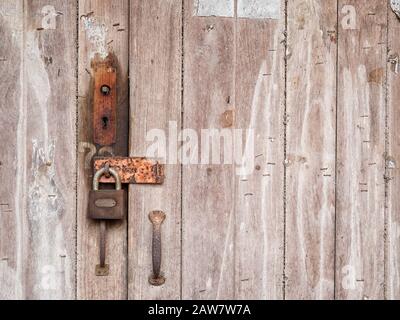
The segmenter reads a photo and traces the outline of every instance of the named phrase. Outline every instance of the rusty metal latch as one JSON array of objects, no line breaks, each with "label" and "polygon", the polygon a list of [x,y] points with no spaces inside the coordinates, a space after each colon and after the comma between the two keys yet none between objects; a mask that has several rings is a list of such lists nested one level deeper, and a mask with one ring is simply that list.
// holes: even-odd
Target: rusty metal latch
[{"label": "rusty metal latch", "polygon": [[[118,173],[122,183],[145,184],[162,184],[164,180],[164,166],[157,161],[141,157],[96,157],[94,160],[94,171],[99,170],[107,164],[112,168],[114,168]],[[99,182],[106,183],[114,183],[114,179],[111,175],[110,177],[102,176]]]},{"label": "rusty metal latch", "polygon": [[[164,180],[164,166],[157,161],[141,157],[95,157],[93,163],[94,176],[93,181],[93,189],[89,195],[88,217],[100,221],[100,237],[99,241],[100,261],[95,270],[96,276],[105,276],[109,274],[110,267],[106,263],[106,220],[124,219],[126,210],[126,191],[121,189],[121,184],[129,183],[138,184],[161,184]],[[107,59],[92,64],[94,71],[93,122],[93,141],[100,146],[111,146],[117,142],[117,94],[116,90],[117,78],[116,69],[113,65],[111,60]],[[159,258],[153,258],[153,272],[157,283],[162,284],[160,273],[161,250],[155,250],[161,247],[159,228],[154,230],[153,241],[153,248]],[[99,183],[115,183],[115,190],[99,189]]]},{"label": "rusty metal latch", "polygon": [[[121,188],[121,183],[152,184],[161,184],[164,180],[164,166],[156,161],[142,157],[131,158],[125,157],[99,157],[94,159],[94,170],[95,174],[93,182],[93,189],[90,194],[89,201],[89,212],[88,216],[93,219],[101,219],[100,228],[100,264],[96,266],[96,275],[101,276],[109,275],[109,266],[105,264],[105,241],[106,225],[105,220],[119,219],[123,219],[125,208],[125,192]],[[165,280],[160,276],[161,244],[160,226],[165,217],[165,213],[154,211],[151,215],[150,219],[153,223],[153,275],[149,283],[156,285],[162,285]],[[99,182],[116,184],[116,190],[98,190]]]}]

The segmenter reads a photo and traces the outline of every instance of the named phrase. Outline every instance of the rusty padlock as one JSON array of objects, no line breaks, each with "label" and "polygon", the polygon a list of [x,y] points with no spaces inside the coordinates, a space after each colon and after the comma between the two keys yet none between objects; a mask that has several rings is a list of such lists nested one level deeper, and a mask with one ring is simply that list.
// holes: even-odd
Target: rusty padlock
[{"label": "rusty padlock", "polygon": [[[103,167],[96,172],[93,179],[93,190],[91,190],[89,196],[89,200],[88,217],[92,219],[99,220],[116,220],[124,218],[126,202],[125,197],[125,191],[121,189],[121,181],[119,175],[117,171],[111,168],[105,168]],[[114,190],[99,190],[99,180],[101,176],[107,173],[108,171],[114,178],[116,182]]]}]

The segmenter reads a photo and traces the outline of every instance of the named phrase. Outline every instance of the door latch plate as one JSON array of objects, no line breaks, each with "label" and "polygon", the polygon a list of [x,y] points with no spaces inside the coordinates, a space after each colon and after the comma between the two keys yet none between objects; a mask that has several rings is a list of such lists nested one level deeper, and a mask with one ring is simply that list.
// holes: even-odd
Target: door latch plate
[{"label": "door latch plate", "polygon": [[105,146],[113,144],[116,142],[116,118],[117,120],[116,111],[117,98],[116,89],[116,81],[117,79],[116,70],[112,65],[110,61],[106,60],[106,62],[96,64],[94,71],[94,107],[93,118],[94,134],[93,138],[95,143]]}]

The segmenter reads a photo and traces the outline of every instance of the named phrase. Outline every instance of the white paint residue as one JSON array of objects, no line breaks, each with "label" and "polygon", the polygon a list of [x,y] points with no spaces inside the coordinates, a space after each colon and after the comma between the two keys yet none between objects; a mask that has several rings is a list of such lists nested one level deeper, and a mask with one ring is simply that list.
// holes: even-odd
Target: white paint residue
[{"label": "white paint residue", "polygon": [[27,32],[26,35],[26,64],[29,68],[29,72],[26,72],[27,81],[29,86],[32,90],[38,106],[40,109],[41,122],[43,129],[43,136],[46,147],[48,144],[48,117],[47,113],[48,109],[48,100],[50,96],[51,89],[50,88],[50,83],[46,69],[45,63],[42,58],[38,43],[37,38],[34,32]]},{"label": "white paint residue", "polygon": [[8,264],[8,261],[4,260],[0,260],[0,280],[3,288],[9,288],[6,290],[0,290],[0,300],[9,300],[22,299],[22,294],[19,289],[22,288],[21,279],[19,276],[19,273],[16,273],[14,268]]},{"label": "white paint residue", "polygon": [[391,7],[392,9],[399,18],[400,18],[400,0],[391,0]]},{"label": "white paint residue", "polygon": [[[39,299],[59,299],[65,296],[67,283],[65,279],[70,279],[69,268],[64,271],[60,262],[67,263],[58,256],[66,251],[63,227],[61,220],[65,210],[65,203],[64,196],[59,189],[56,182],[55,158],[56,142],[50,135],[49,128],[49,114],[53,108],[51,104],[51,85],[46,64],[45,64],[37,32],[26,32],[25,37],[26,48],[21,48],[24,59],[21,69],[21,82],[22,92],[21,96],[20,117],[18,124],[18,156],[16,210],[19,221],[18,225],[22,225],[18,233],[17,277],[23,279],[22,268],[26,254],[21,257],[23,243],[22,238],[29,237],[31,245],[29,254],[31,261],[29,283],[33,289],[32,296]],[[41,124],[35,127],[29,127],[29,123]],[[26,154],[30,154],[30,159],[26,159]],[[29,118],[35,119],[28,123]],[[26,166],[27,162],[30,163],[30,167]],[[18,296],[24,297],[22,292]]]},{"label": "white paint residue", "polygon": [[194,0],[194,11],[193,16],[213,16],[230,17],[234,17],[234,0]]},{"label": "white paint residue", "polygon": [[213,278],[209,277],[206,282],[206,287],[209,291],[212,287],[212,279]]},{"label": "white paint residue", "polygon": [[245,155],[252,155],[255,153],[250,151],[249,152],[249,148],[254,148],[254,140],[250,138],[252,133],[253,135],[256,126],[256,122],[258,118],[260,100],[262,96],[261,94],[265,82],[265,78],[263,74],[267,73],[267,65],[266,60],[263,60],[260,66],[259,72],[256,83],[253,96],[251,110],[251,116],[248,129],[246,139],[244,151],[240,166],[236,170],[236,174],[244,177],[242,178],[246,178],[250,173],[246,172],[246,166],[247,168],[246,162],[250,161],[254,161],[254,158],[248,159]]},{"label": "white paint residue", "polygon": [[65,244],[64,233],[61,221],[62,216],[65,210],[65,202],[62,194],[56,185],[54,160],[55,142],[51,140],[47,146],[41,141],[34,139],[32,141],[32,160],[30,184],[28,195],[28,218],[30,222],[31,238],[35,245],[35,250],[33,262],[31,267],[34,271],[33,288],[33,295],[39,299],[59,299],[64,297],[66,280],[70,277],[69,269],[62,268],[59,254],[66,251]]},{"label": "white paint residue", "polygon": [[[345,104],[344,106],[344,110],[354,110],[348,118],[345,124],[345,131],[354,133],[354,119],[359,118],[359,114],[365,114],[365,110],[362,110],[363,106],[368,110],[369,101],[359,101],[354,94],[354,88],[361,87],[360,84],[364,87],[367,82],[366,69],[364,65],[359,65],[357,74],[346,67],[343,71],[343,81],[344,93],[343,95]],[[350,237],[349,254],[347,264],[353,268],[358,275],[362,274],[362,265],[359,261],[363,261],[361,249],[361,229],[360,231],[361,211],[359,206],[351,206],[346,214],[349,218],[349,226],[350,230],[349,239]],[[357,203],[358,194],[352,191],[347,200],[348,203]],[[358,176],[352,180],[350,188],[352,190],[358,190],[359,187],[358,182]],[[354,146],[350,144],[346,144],[346,154],[352,154],[354,151]],[[351,170],[357,167],[358,163],[354,162],[346,166]],[[367,88],[365,92],[357,94],[359,97],[370,96]],[[357,135],[358,144],[361,144],[361,137]],[[347,172],[347,176],[351,176],[351,172]]]},{"label": "white paint residue", "polygon": [[91,17],[87,17],[83,16],[82,19],[84,27],[85,28],[87,37],[91,44],[90,58],[93,58],[97,53],[103,60],[108,56],[107,36],[108,28],[103,23],[99,23],[95,18]]},{"label": "white paint residue", "polygon": [[27,126],[26,103],[26,99],[24,78],[25,72],[24,47],[22,44],[22,23],[15,27],[18,28],[18,32],[12,33],[13,45],[18,48],[22,59],[19,69],[19,86],[20,90],[17,131],[17,150],[15,180],[16,185],[14,190],[16,190],[14,199],[15,207],[16,245],[16,251],[15,298],[19,299],[23,299],[24,286],[22,281],[23,277],[23,256],[24,232],[22,218],[25,214],[25,195],[26,191],[25,187],[26,183],[26,130]]},{"label": "white paint residue", "polygon": [[280,10],[281,0],[238,0],[237,7],[237,16],[241,18],[260,19],[280,19]]},{"label": "white paint residue", "polygon": [[48,218],[54,218],[61,215],[63,204],[62,197],[58,189],[54,180],[55,175],[54,156],[55,144],[52,140],[47,146],[43,142],[39,143],[36,139],[33,139],[32,144],[32,161],[31,174],[32,182],[29,191],[29,218],[36,221]]}]

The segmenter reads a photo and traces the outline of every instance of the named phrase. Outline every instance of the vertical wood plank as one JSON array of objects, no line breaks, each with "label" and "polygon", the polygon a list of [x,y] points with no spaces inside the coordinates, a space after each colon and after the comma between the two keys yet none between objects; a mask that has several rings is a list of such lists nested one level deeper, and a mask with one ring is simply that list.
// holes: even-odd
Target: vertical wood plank
[{"label": "vertical wood plank", "polygon": [[[78,238],[77,293],[79,299],[127,299],[127,220],[107,222],[106,247],[106,262],[111,267],[109,276],[99,277],[95,275],[95,267],[99,262],[99,223],[87,219],[87,207],[88,195],[91,188],[93,174],[91,166],[91,160],[94,155],[128,155],[128,128],[127,124],[129,108],[128,95],[129,14],[129,2],[125,0],[112,1],[88,0],[79,0],[79,50],[78,81],[79,85],[78,96],[79,123],[78,192]],[[117,69],[117,141],[115,145],[107,147],[101,147],[93,145],[92,124],[93,100],[93,71],[90,66],[93,59],[104,59],[110,54]]]},{"label": "vertical wood plank", "polygon": [[0,37],[2,41],[0,48],[0,73],[2,80],[0,84],[0,90],[5,93],[0,101],[0,111],[2,115],[2,124],[0,128],[0,136],[3,142],[2,147],[3,151],[0,156],[0,175],[1,181],[8,181],[4,184],[0,187],[0,299],[20,299],[24,298],[25,279],[23,275],[24,266],[23,255],[24,236],[23,231],[25,211],[25,173],[26,169],[25,144],[26,113],[22,99],[23,91],[23,28],[24,24],[23,7],[23,1],[14,1],[9,0],[0,2]]},{"label": "vertical wood plank", "polygon": [[[182,0],[165,0],[143,1],[135,0],[131,2],[130,41],[130,95],[131,99],[130,132],[130,156],[146,156],[146,149],[150,144],[146,139],[148,132],[153,129],[159,129],[166,133],[169,142],[168,151],[172,155],[176,151],[171,143],[177,143],[173,132],[181,128],[181,57],[182,53],[181,42]],[[179,299],[181,287],[181,206],[180,201],[181,189],[180,164],[174,164],[173,157],[169,156],[165,171],[166,178],[162,185],[130,185],[128,240],[129,274],[129,299]],[[161,271],[166,279],[165,284],[157,287],[149,284],[148,279],[152,272],[151,247],[152,227],[147,214],[154,210],[165,211],[166,218],[162,226],[162,260]]]},{"label": "vertical wood plank", "polygon": [[[2,274],[8,279],[0,285],[7,298],[32,299],[71,299],[75,297],[75,192],[74,188],[76,171],[75,158],[75,122],[76,106],[75,102],[76,78],[74,66],[76,58],[76,7],[74,3],[52,0],[45,1],[2,2],[1,9],[2,29],[8,46],[6,51],[0,54],[5,57],[1,63],[5,66],[3,79],[11,79],[2,83],[7,94],[1,110],[10,123],[4,127],[4,135],[8,136],[7,145],[14,146],[1,169],[2,180],[9,181],[9,186],[14,189],[14,199],[1,199],[1,216],[14,214],[12,219],[8,218],[10,234],[1,232],[14,252],[1,252]],[[12,19],[16,19],[14,25],[7,24]],[[15,144],[9,143],[14,140]]]},{"label": "vertical wood plank", "polygon": [[384,295],[384,220],[385,186],[384,178],[385,168],[385,99],[387,36],[387,6],[378,0],[371,1],[339,0],[339,44],[337,130],[337,174],[336,245],[336,298],[341,299],[382,299]]},{"label": "vertical wood plank", "polygon": [[288,3],[287,111],[286,205],[287,209],[286,236],[286,266],[285,270],[286,286],[286,299],[334,299],[334,249],[335,227],[335,136],[336,114],[336,38],[337,0],[315,1],[295,0]]},{"label": "vertical wood plank", "polygon": [[[183,192],[182,197],[182,217],[183,221],[182,250],[182,299],[225,299],[234,297],[234,237],[235,225],[234,202],[234,184],[235,178],[233,165],[192,164],[183,166],[182,177]],[[186,0],[184,8],[184,94],[183,127],[195,130],[200,140],[202,129],[221,129],[225,126],[224,111],[232,109],[235,105],[235,19],[218,17],[194,17],[194,0]]]},{"label": "vertical wood plank", "polygon": [[[285,1],[277,1],[275,11],[280,13],[278,19],[237,19],[235,80],[236,96],[236,103],[225,108],[234,110],[235,128],[245,130],[249,128],[254,130],[254,164],[249,174],[242,176],[235,174],[235,269],[235,299],[283,299],[283,278],[284,212],[283,208],[284,148],[284,119],[285,67],[284,63],[285,47]],[[240,1],[245,10],[249,7],[248,1]]]},{"label": "vertical wood plank", "polygon": [[76,24],[77,12],[75,3],[58,0],[25,1],[24,64],[24,83],[27,124],[26,133],[27,177],[27,233],[29,237],[24,255],[27,260],[27,268],[24,275],[27,282],[25,294],[27,298],[56,299],[75,298],[75,275],[76,213],[75,206],[76,154],[76,71],[74,67],[76,59]]},{"label": "vertical wood plank", "polygon": [[386,273],[386,297],[393,300],[400,299],[400,254],[399,250],[400,246],[400,203],[399,199],[400,185],[400,133],[399,129],[400,121],[400,111],[399,107],[400,95],[400,67],[399,63],[400,47],[400,43],[397,38],[400,33],[400,24],[396,14],[389,9],[388,16],[388,51],[389,55],[388,64],[388,124],[388,153],[386,158],[387,178],[388,185],[387,194],[387,218]]}]

